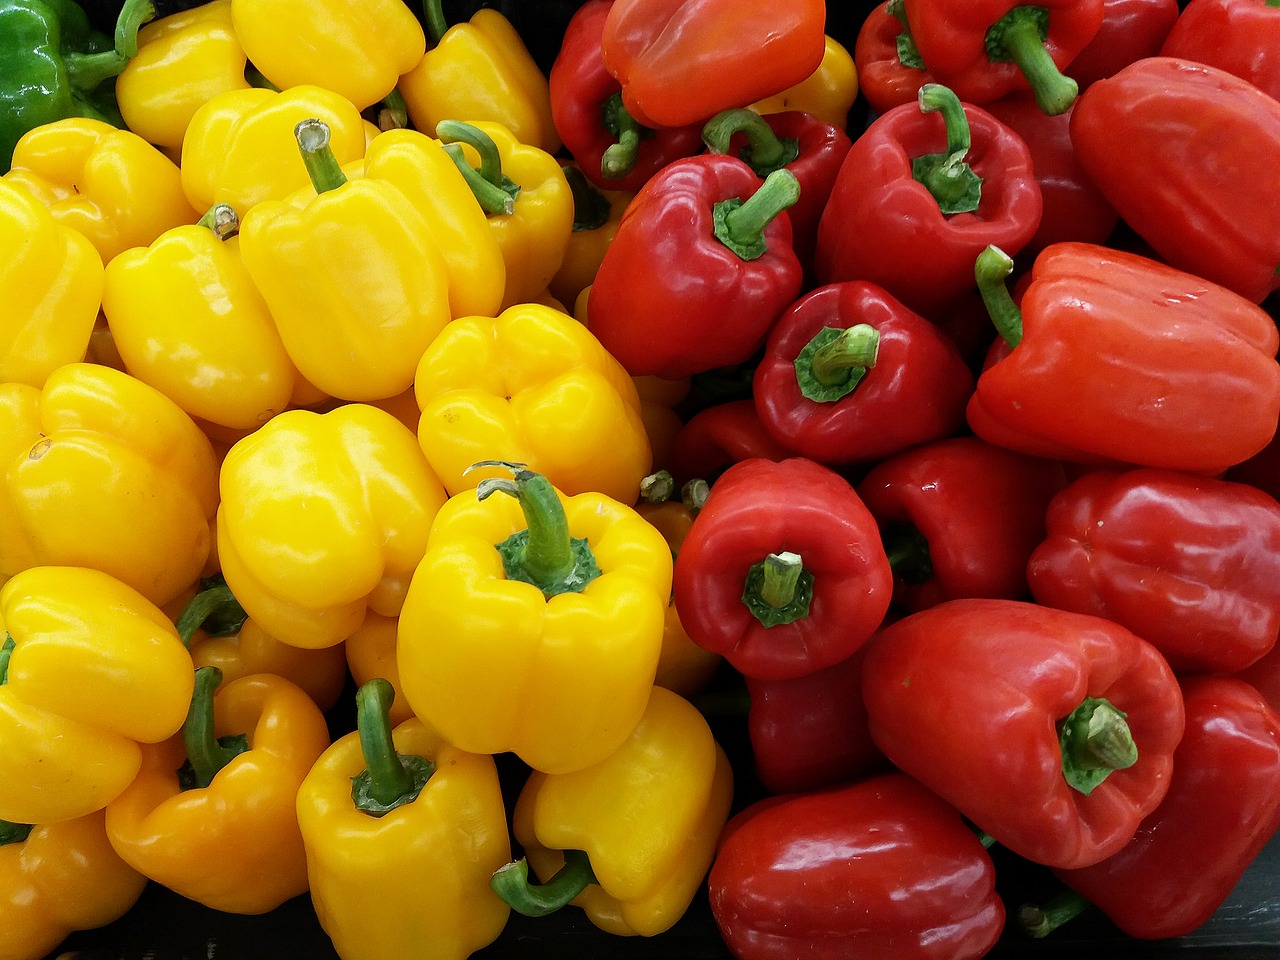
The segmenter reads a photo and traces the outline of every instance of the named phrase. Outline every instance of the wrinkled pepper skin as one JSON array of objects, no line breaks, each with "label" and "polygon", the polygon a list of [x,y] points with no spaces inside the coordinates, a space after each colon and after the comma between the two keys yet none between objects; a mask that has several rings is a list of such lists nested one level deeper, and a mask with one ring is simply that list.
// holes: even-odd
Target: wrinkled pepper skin
[{"label": "wrinkled pepper skin", "polygon": [[1246,80],[1274,98],[1280,101],[1280,11],[1266,0],[1195,0],[1182,5],[1182,12],[1172,24],[1158,53],[1162,56],[1181,58],[1213,66]]},{"label": "wrinkled pepper skin", "polygon": [[739,960],[788,960],[800,956],[829,960],[854,956],[871,960],[977,960],[995,944],[1003,927],[1005,910],[995,890],[995,868],[979,839],[953,808],[905,775],[895,771],[839,787],[759,801],[735,815],[727,824],[709,880],[711,909],[722,937]]},{"label": "wrinkled pepper skin", "polygon": [[[1093,864],[1119,851],[1168,792],[1174,750],[1183,735],[1183,701],[1176,678],[1155,648],[1122,626],[1097,617],[1010,600],[966,599],[945,602],[891,624],[873,638],[864,661],[863,688],[873,739],[891,762],[951,803],[979,828],[1016,854],[1051,867],[1072,868]],[[1136,762],[1111,768],[1087,793],[1069,783],[1058,724],[1072,715],[1088,698],[1104,699],[1122,713],[1137,754]]]}]

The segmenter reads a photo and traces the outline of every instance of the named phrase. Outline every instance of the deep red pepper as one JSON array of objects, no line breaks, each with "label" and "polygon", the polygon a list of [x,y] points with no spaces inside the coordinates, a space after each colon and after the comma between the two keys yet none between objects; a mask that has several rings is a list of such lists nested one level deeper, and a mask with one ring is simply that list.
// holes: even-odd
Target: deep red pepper
[{"label": "deep red pepper", "polygon": [[715,481],[676,558],[672,592],[682,622],[694,643],[720,654],[744,676],[769,679],[797,678],[841,661],[858,649],[882,623],[891,598],[892,577],[875,522],[847,480],[829,469],[803,457],[776,462],[757,458],[732,465]]},{"label": "deep red pepper", "polygon": [[[927,84],[921,88],[922,103],[893,108],[875,120],[855,142],[847,155],[820,222],[814,263],[819,283],[864,279],[879,286],[928,319],[974,287],[973,260],[988,243],[1014,253],[1030,241],[1039,223],[1043,204],[1026,143],[1015,133],[980,107],[961,106],[945,88]],[[976,185],[966,168],[982,181]]]},{"label": "deep red pepper", "polygon": [[821,286],[798,299],[773,326],[754,376],[753,395],[762,424],[782,445],[831,467],[872,462],[912,446],[952,435],[964,424],[964,411],[975,381],[957,346],[945,333],[871,282],[847,281]]},{"label": "deep red pepper", "polygon": [[731,465],[754,457],[777,461],[792,457],[796,454],[773,439],[761,423],[754,401],[748,397],[715,404],[698,411],[687,420],[673,441],[670,462],[665,465],[679,485],[698,478],[711,484]]},{"label": "deep red pepper", "polygon": [[906,775],[889,773],[837,788],[757,801],[727,823],[708,880],[711,910],[725,943],[739,960],[847,960],[976,960],[988,952],[1000,936],[1006,912],[994,888],[995,869],[980,840],[952,808]]},{"label": "deep red pepper", "polygon": [[1115,854],[1129,841],[1141,820],[1157,807],[1168,787],[1173,751],[1182,735],[1184,707],[1176,678],[1155,648],[1122,626],[1103,619],[1020,601],[964,598],[945,602],[890,624],[868,643],[862,689],[875,742],[891,761],[957,807],[973,823],[1011,851],[1036,863],[1065,868],[1085,866]]},{"label": "deep red pepper", "polygon": [[1156,55],[1179,15],[1181,6],[1177,0],[1104,0],[1103,20],[1097,34],[1071,62],[1065,72],[1075,80],[1082,91],[1098,80],[1110,76],[1125,66],[1144,57]]},{"label": "deep red pepper", "polygon": [[630,202],[598,270],[587,301],[592,332],[632,375],[650,374],[673,380],[746,361],[761,346],[770,327],[800,292],[803,270],[791,244],[791,225],[785,209],[799,196],[794,175],[785,169],[773,172],[763,183],[745,162],[729,155],[706,154],[672,161],[650,179]]},{"label": "deep red pepper", "polygon": [[921,86],[934,80],[915,47],[902,10],[903,0],[885,0],[868,12],[857,32],[853,54],[860,91],[874,112],[881,114],[896,106],[914,102]]},{"label": "deep red pepper", "polygon": [[1243,79],[1280,101],[1280,6],[1273,0],[1190,0],[1173,25],[1159,53],[1164,56],[1181,58],[1214,66]]},{"label": "deep red pepper", "polygon": [[1280,193],[1280,102],[1246,81],[1218,68],[1170,57],[1150,57],[1135,62],[1084,91],[1072,114],[1070,131],[1081,165],[1127,224],[1168,263],[1226,287],[1257,303],[1280,286],[1280,217],[1275,216],[1275,202]]},{"label": "deep red pepper", "polygon": [[553,122],[562,141],[586,177],[599,189],[637,191],[651,176],[673,159],[699,153],[702,148],[700,124],[655,129],[638,124],[621,103],[621,87],[606,68],[600,52],[604,23],[614,0],[589,0],[576,11],[566,25],[563,40],[548,74]]},{"label": "deep red pepper", "polygon": [[1067,483],[1063,464],[997,447],[973,437],[958,437],[922,445],[879,462],[855,487],[878,523],[895,576],[894,604],[913,613],[947,600],[965,598],[1025,599],[1028,595],[1025,566],[1033,550],[1045,539],[1045,512],[1051,500]]},{"label": "deep red pepper", "polygon": [[1280,712],[1280,644],[1276,645],[1270,652],[1250,666],[1234,674],[1234,678],[1247,682],[1257,689],[1273,710]]}]

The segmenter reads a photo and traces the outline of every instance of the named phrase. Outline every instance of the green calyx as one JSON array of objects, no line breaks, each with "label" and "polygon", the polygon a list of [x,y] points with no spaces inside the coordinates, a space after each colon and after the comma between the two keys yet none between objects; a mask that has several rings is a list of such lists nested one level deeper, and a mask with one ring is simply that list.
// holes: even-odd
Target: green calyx
[{"label": "green calyx", "polygon": [[927,69],[924,61],[918,51],[907,20],[903,0],[888,0],[885,11],[900,22],[902,29],[896,38],[896,48],[899,61],[906,68],[922,70]]},{"label": "green calyx", "polygon": [[568,904],[591,884],[597,881],[586,853],[579,850],[566,850],[564,854],[564,865],[545,884],[530,883],[528,862],[524,858],[502,865],[491,877],[490,884],[495,893],[515,911],[527,917],[543,917],[555,912]]},{"label": "green calyx", "polygon": [[1087,796],[1112,772],[1132,766],[1138,760],[1138,751],[1124,714],[1104,698],[1086,697],[1081,704],[1058,724],[1064,778],[1072,788]]},{"label": "green calyx", "polygon": [[949,215],[976,211],[981,201],[982,178],[976,174],[966,160],[971,144],[970,128],[961,103],[955,93],[943,85],[930,83],[922,86],[918,94],[919,109],[924,113],[938,112],[944,121],[947,144],[944,152],[917,157],[912,160],[912,175],[915,180],[925,186],[937,201],[942,214]]},{"label": "green calyx", "polygon": [[1007,288],[1006,281],[1013,271],[1014,261],[998,247],[989,244],[977,257],[975,263],[975,280],[980,295],[997,331],[1010,348],[1016,348],[1021,341],[1023,333],[1022,313]]},{"label": "green calyx", "polygon": [[357,690],[357,729],[366,768],[352,778],[351,797],[355,808],[373,817],[381,817],[399,807],[412,802],[417,798],[435,771],[435,764],[422,756],[400,754],[395,750],[390,719],[390,709],[396,692],[390,682],[383,678],[373,678]]},{"label": "green calyx", "polygon": [[0,820],[0,847],[12,844],[24,842],[29,836],[33,829],[33,825]]},{"label": "green calyx", "polygon": [[611,211],[611,206],[604,194],[594,188],[580,169],[572,165],[567,165],[563,169],[573,197],[574,211],[573,232],[589,232],[603,227],[608,221]]},{"label": "green calyx", "polygon": [[0,648],[0,686],[7,683],[10,658],[12,653],[16,646],[15,642],[10,634],[6,633],[4,641]]},{"label": "green calyx", "polygon": [[880,338],[879,332],[869,324],[856,324],[848,328],[825,327],[808,342],[793,362],[798,386],[802,395],[812,401],[820,403],[836,402],[853,392],[876,362]]},{"label": "green calyx", "polygon": [[330,145],[331,131],[327,123],[317,118],[307,118],[295,124],[294,133],[302,158],[312,184],[317,194],[336,189],[347,183],[347,179]]},{"label": "green calyx", "polygon": [[808,616],[812,600],[814,578],[812,573],[805,569],[800,555],[792,552],[771,553],[749,569],[741,599],[756,619],[766,628],[790,623]]},{"label": "green calyx", "polygon": [[1014,62],[1026,79],[1040,108],[1048,115],[1058,115],[1070,109],[1078,94],[1077,82],[1061,73],[1045,46],[1049,30],[1050,12],[1046,7],[1024,5],[1013,8],[987,30],[984,49],[992,62]]},{"label": "green calyx", "polygon": [[200,590],[185,604],[174,622],[183,643],[189,647],[195,631],[203,628],[210,637],[230,636],[238,632],[248,618],[247,613],[233,595],[221,574],[201,581]]},{"label": "green calyx", "polygon": [[620,91],[606,99],[601,106],[603,127],[614,137],[615,142],[603,151],[601,162],[601,174],[607,180],[619,180],[629,175],[633,170],[637,161],[640,143],[645,138],[654,135],[652,130],[639,124],[624,106]]},{"label": "green calyx", "polygon": [[716,203],[713,208],[713,232],[717,239],[744,261],[755,260],[769,251],[763,234],[769,223],[781,212],[797,203],[800,193],[799,182],[790,170],[784,168],[771,172],[756,191],[745,202],[740,198],[732,198]]},{"label": "green calyx", "polygon": [[188,758],[176,773],[182,790],[209,788],[217,773],[237,756],[250,748],[246,734],[237,734],[214,738],[214,705],[215,693],[222,680],[222,672],[218,667],[204,666],[195,671],[195,685],[189,712],[182,728],[182,735]]},{"label": "green calyx", "polygon": [[[438,123],[435,131],[437,138],[445,144],[445,150],[463,175],[480,205],[489,215],[510,215],[514,210],[514,205],[520,193],[520,187],[502,172],[500,151],[492,138],[474,125],[455,120],[443,120]],[[467,161],[461,147],[462,142],[471,146],[480,157],[480,168],[474,168]]]},{"label": "green calyx", "polygon": [[731,108],[720,112],[707,121],[702,130],[703,142],[711,152],[724,155],[731,154],[730,144],[733,136],[740,133],[746,138],[746,144],[739,154],[739,159],[748,164],[757,175],[764,178],[774,171],[786,167],[799,157],[799,142],[794,138],[779,138],[764,118],[748,108]]}]

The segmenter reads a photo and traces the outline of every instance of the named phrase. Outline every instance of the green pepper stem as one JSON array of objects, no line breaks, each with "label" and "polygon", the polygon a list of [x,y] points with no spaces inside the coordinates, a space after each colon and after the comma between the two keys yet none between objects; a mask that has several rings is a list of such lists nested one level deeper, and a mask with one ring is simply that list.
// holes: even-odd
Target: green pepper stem
[{"label": "green pepper stem", "polygon": [[395,693],[394,687],[388,680],[379,677],[367,681],[357,691],[357,731],[366,768],[353,779],[352,796],[356,808],[375,816],[380,816],[416,798],[434,769],[434,765],[422,757],[400,755],[394,748],[390,712]]},{"label": "green pepper stem", "polygon": [[793,552],[771,553],[763,561],[763,578],[759,593],[761,600],[773,608],[783,608],[794,600],[798,588],[800,575],[804,569],[801,556]]},{"label": "green pepper stem", "polygon": [[348,181],[330,145],[331,133],[328,123],[316,118],[308,118],[297,123],[294,132],[305,167],[315,191],[320,194],[340,187]]},{"label": "green pepper stem", "polygon": [[1062,74],[1045,47],[1050,14],[1047,8],[1030,5],[1015,6],[988,29],[985,42],[988,57],[994,62],[1013,61],[1026,79],[1041,110],[1048,115],[1059,115],[1070,109],[1078,94],[1078,86],[1075,80]]},{"label": "green pepper stem", "polygon": [[995,245],[988,245],[977,257],[975,263],[975,279],[980,295],[997,331],[1010,348],[1016,348],[1021,341],[1023,333],[1022,313],[1009,292],[1005,282],[1012,272],[1014,264],[1012,259]]},{"label": "green pepper stem", "polygon": [[408,108],[401,92],[398,87],[393,89],[381,100],[376,116],[377,125],[380,131],[384,131],[407,128],[409,124]]},{"label": "green pepper stem", "polygon": [[912,162],[913,178],[927,188],[937,202],[942,213],[948,215],[977,211],[981,201],[982,179],[965,160],[971,147],[970,127],[962,104],[954,92],[941,84],[929,83],[921,86],[918,95],[919,110],[924,113],[938,112],[945,128],[946,144],[945,152],[915,157]]},{"label": "green pepper stem", "polygon": [[748,108],[730,108],[720,112],[707,121],[702,130],[702,141],[712,153],[729,155],[732,136],[741,133],[747,139],[741,158],[761,177],[786,166],[798,157],[798,143],[794,140],[785,140],[779,137],[763,117]]},{"label": "green pepper stem", "polygon": [[[474,125],[454,120],[443,120],[437,124],[435,135],[446,145],[445,149],[463,174],[481,206],[490,214],[509,214],[513,212],[515,201],[519,193],[519,187],[503,174],[500,151],[492,138]],[[480,159],[480,168],[472,168],[457,143],[465,143],[476,151]]]},{"label": "green pepper stem", "polygon": [[68,52],[62,56],[70,85],[78,91],[91,91],[106,80],[119,75],[129,63],[129,59],[112,49],[92,53]]},{"label": "green pepper stem", "polygon": [[741,598],[753,616],[766,628],[790,623],[808,616],[813,594],[814,575],[804,568],[801,556],[793,552],[771,553],[749,569]]},{"label": "green pepper stem", "polygon": [[117,19],[114,32],[114,50],[127,61],[137,56],[138,50],[138,31],[146,23],[155,18],[157,12],[153,0],[125,0]]},{"label": "green pepper stem", "polygon": [[1059,732],[1064,776],[1070,786],[1087,795],[1113,771],[1132,767],[1138,760],[1138,750],[1126,721],[1126,715],[1104,698],[1086,697],[1083,702],[1060,723]]},{"label": "green pepper stem", "polygon": [[217,626],[210,629],[211,635],[226,636],[237,632],[247,618],[247,613],[220,576],[216,581],[200,590],[184,605],[175,621],[175,626],[184,644],[189,648],[194,633],[212,620],[216,620]]},{"label": "green pepper stem", "polygon": [[693,478],[681,486],[681,502],[691,513],[696,515],[704,506],[710,493],[710,484],[704,478]]},{"label": "green pepper stem", "polygon": [[642,478],[639,487],[640,498],[644,503],[657,504],[671,500],[675,493],[676,488],[673,475],[667,469],[661,469]]},{"label": "green pepper stem", "polygon": [[441,0],[423,0],[423,7],[425,24],[433,44],[438,44],[446,32],[449,26],[444,14]]},{"label": "green pepper stem", "polygon": [[209,787],[218,772],[248,747],[221,743],[214,735],[215,693],[222,681],[222,670],[213,666],[202,666],[195,671],[195,684],[190,708],[182,729],[183,741],[194,776],[194,786],[201,789]]},{"label": "green pepper stem", "polygon": [[11,844],[24,842],[33,830],[33,825],[0,820],[0,847]]},{"label": "green pepper stem", "polygon": [[587,232],[598,229],[607,223],[611,212],[609,201],[601,192],[593,187],[579,167],[570,164],[562,168],[572,194],[574,210],[573,232]]},{"label": "green pepper stem", "polygon": [[550,880],[542,884],[530,883],[528,861],[523,858],[506,864],[496,870],[490,880],[491,887],[499,897],[518,913],[530,917],[547,916],[568,904],[591,884],[597,881],[586,853],[579,850],[566,850],[564,854],[564,864]]},{"label": "green pepper stem", "polygon": [[622,102],[621,92],[617,92],[602,103],[602,121],[605,127],[615,138],[615,142],[603,151],[601,159],[601,174],[605,179],[614,180],[622,179],[631,173],[637,163],[639,146],[645,130],[633,117]]},{"label": "green pepper stem", "polygon": [[881,333],[874,327],[863,322],[847,328],[825,327],[809,341],[797,356],[793,364],[800,392],[808,399],[822,403],[835,402],[852,393],[877,361]]},{"label": "green pepper stem", "polygon": [[1019,926],[1028,935],[1037,939],[1045,937],[1083,913],[1091,907],[1090,903],[1083,895],[1073,890],[1065,889],[1039,904],[1029,903],[1021,906],[1018,915]]},{"label": "green pepper stem", "polygon": [[764,255],[768,249],[763,235],[767,226],[784,210],[794,205],[800,197],[800,186],[796,176],[788,169],[784,168],[771,172],[748,200],[733,198],[715,203],[713,210],[715,236],[742,260],[752,260]]},{"label": "green pepper stem", "polygon": [[225,240],[238,231],[239,225],[238,216],[231,205],[224,203],[216,203],[197,221],[197,225],[211,230],[218,239]]},{"label": "green pepper stem", "polygon": [[11,655],[15,648],[16,644],[11,635],[6,632],[4,641],[0,648],[0,687],[8,682],[8,671]]}]

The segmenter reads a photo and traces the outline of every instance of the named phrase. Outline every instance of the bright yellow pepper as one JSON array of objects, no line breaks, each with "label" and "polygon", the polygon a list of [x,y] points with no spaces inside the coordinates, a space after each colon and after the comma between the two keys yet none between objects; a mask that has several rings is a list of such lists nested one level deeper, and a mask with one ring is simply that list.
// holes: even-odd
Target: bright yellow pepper
[{"label": "bright yellow pepper", "polygon": [[221,503],[217,515],[217,552],[227,585],[250,617],[281,642],[308,648],[334,645],[358,629],[367,609],[388,616],[398,615],[412,574],[425,549],[432,522],[447,494],[428,464],[412,432],[390,414],[366,404],[345,404],[323,414],[299,410],[286,411],[234,445],[227,454],[221,470]]},{"label": "bright yellow pepper", "polygon": [[415,128],[432,132],[441,120],[487,121],[497,123],[509,130],[517,140],[554,154],[562,145],[551,115],[549,83],[511,22],[496,9],[479,8],[467,23],[446,24],[439,0],[427,0],[423,5],[434,44],[400,80],[399,88]]},{"label": "bright yellow pepper", "polygon": [[591,284],[607,249],[617,231],[623,213],[634,194],[630,191],[603,191],[590,184],[577,167],[569,164],[564,169],[572,191],[574,206],[574,223],[561,266],[549,284],[549,290],[560,302],[572,308],[582,290]]},{"label": "bright yellow pepper", "polygon": [[[555,776],[534,771],[523,788],[514,809],[513,830],[528,862],[517,861],[495,874],[494,887],[517,911],[536,916],[569,902],[581,907],[595,926],[615,935],[655,936],[669,929],[685,914],[712,864],[719,835],[730,812],[734,777],[727,757],[697,709],[673,692],[655,686],[643,717],[628,739],[614,753],[589,768]],[[546,882],[530,887],[528,866]]]},{"label": "bright yellow pepper", "polygon": [[49,208],[55,220],[84,234],[96,248],[105,264],[128,247],[147,245],[168,229],[198,220],[201,214],[188,202],[182,188],[180,169],[162,152],[137,134],[90,118],[68,118],[39,126],[25,133],[14,149],[12,166],[3,178],[26,189]]},{"label": "bright yellow pepper", "polygon": [[47,208],[24,189],[0,179],[0,243],[7,252],[0,266],[0,287],[5,305],[0,325],[0,382],[21,382],[39,388],[57,366],[81,360],[86,352],[101,302],[103,286],[103,264],[94,246],[79,232],[56,222]]},{"label": "bright yellow pepper", "polygon": [[767,114],[798,110],[811,114],[826,123],[843,130],[847,129],[848,115],[858,94],[858,77],[853,57],[845,47],[830,36],[826,36],[823,58],[815,72],[799,83],[773,96],[751,104],[750,108],[759,114]]},{"label": "bright yellow pepper", "polygon": [[624,742],[645,712],[661,646],[664,613],[670,596],[671,553],[661,535],[629,506],[595,492],[563,497],[543,476],[513,463],[507,466],[514,479],[486,479],[476,491],[456,495],[439,511],[425,555],[415,569],[400,617],[397,646],[401,688],[414,714],[462,749],[489,754],[512,751],[533,768],[556,774],[596,764]]},{"label": "bright yellow pepper", "polygon": [[115,576],[158,605],[166,604],[199,578],[209,557],[212,524],[217,504],[217,464],[211,442],[176,404],[147,384],[110,367],[77,362],[58,368],[48,377],[42,392],[21,384],[0,384],[0,581],[34,565],[57,564],[93,567]]},{"label": "bright yellow pepper", "polygon": [[0,801],[0,819],[18,823],[50,823],[82,816],[103,808],[128,786],[140,767],[142,743],[156,743],[173,735],[184,723],[195,681],[191,658],[171,622],[160,609],[126,585],[104,573],[86,568],[42,566],[23,571],[0,588],[0,628],[6,635],[0,661]]},{"label": "bright yellow pepper", "polygon": [[421,413],[417,436],[427,459],[451,495],[473,488],[486,476],[502,475],[501,468],[468,469],[480,459],[498,459],[524,463],[570,495],[594,490],[627,503],[635,501],[640,481],[651,468],[651,456],[633,381],[623,368],[580,323],[560,311],[542,304],[525,303],[509,307],[496,317],[460,317],[447,326],[422,355],[415,375],[415,392]]}]

